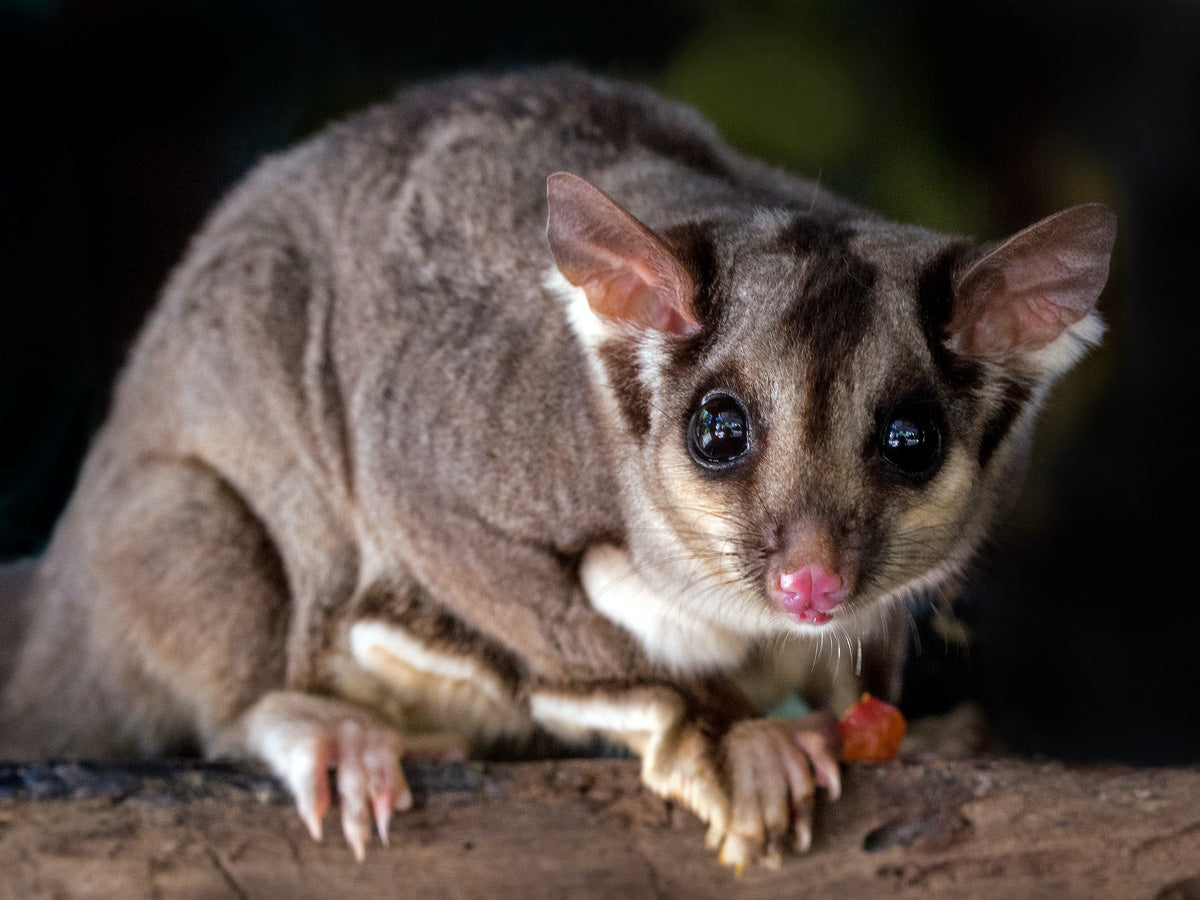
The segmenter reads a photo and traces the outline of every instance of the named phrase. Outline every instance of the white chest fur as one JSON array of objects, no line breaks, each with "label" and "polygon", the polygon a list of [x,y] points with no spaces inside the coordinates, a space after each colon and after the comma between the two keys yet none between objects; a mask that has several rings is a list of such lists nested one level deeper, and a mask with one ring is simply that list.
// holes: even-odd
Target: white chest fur
[{"label": "white chest fur", "polygon": [[580,580],[589,601],[596,610],[633,634],[651,659],[678,674],[697,674],[736,667],[744,658],[751,644],[751,638],[718,625],[653,590],[638,574],[626,552],[612,545],[596,545],[586,552],[581,563]]}]

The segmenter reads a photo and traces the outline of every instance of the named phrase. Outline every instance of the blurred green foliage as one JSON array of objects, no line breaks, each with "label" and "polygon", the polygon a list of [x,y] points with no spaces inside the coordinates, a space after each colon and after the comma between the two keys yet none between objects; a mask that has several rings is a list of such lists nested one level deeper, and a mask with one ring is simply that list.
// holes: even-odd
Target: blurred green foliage
[{"label": "blurred green foliage", "polygon": [[708,18],[668,64],[660,80],[663,91],[698,106],[734,145],[783,167],[818,179],[888,216],[954,232],[968,231],[985,222],[986,201],[964,165],[938,136],[937,121],[918,61],[906,57],[904,47],[878,38],[876,28],[857,21],[856,4],[820,2],[761,2],[716,5],[696,0]]},{"label": "blurred green foliage", "polygon": [[[699,23],[656,76],[657,85],[666,93],[698,107],[740,149],[820,182],[891,218],[954,233],[999,237],[1010,225],[999,220],[1004,193],[1023,190],[1038,193],[1051,188],[1047,213],[1080,201],[1112,199],[1116,190],[1097,159],[1068,141],[1051,120],[1029,123],[1043,130],[1038,139],[1055,146],[1026,148],[1033,154],[1042,148],[1038,185],[1011,185],[995,179],[971,142],[955,136],[957,115],[977,112],[957,109],[946,102],[954,94],[937,81],[946,74],[930,65],[930,42],[906,39],[924,27],[912,4],[897,4],[889,16],[886,4],[822,0],[756,0],[734,4],[700,0],[680,0]],[[998,111],[998,120],[1014,113]]]}]

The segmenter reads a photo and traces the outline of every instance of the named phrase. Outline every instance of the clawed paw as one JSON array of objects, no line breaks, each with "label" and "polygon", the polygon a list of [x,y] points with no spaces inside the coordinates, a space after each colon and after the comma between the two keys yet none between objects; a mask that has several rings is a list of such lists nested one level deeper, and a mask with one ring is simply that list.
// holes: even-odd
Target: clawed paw
[{"label": "clawed paw", "polygon": [[811,847],[813,806],[818,786],[825,789],[830,799],[838,799],[841,789],[837,752],[836,721],[830,716],[819,714],[796,720],[755,719],[736,723],[716,745],[682,738],[664,746],[662,756],[643,771],[649,787],[682,800],[709,825],[707,845],[719,851],[719,861],[740,873],[749,862],[778,868],[785,847],[802,853]]},{"label": "clawed paw", "polygon": [[331,771],[335,782],[344,835],[357,861],[363,861],[372,823],[385,845],[393,811],[411,808],[413,797],[399,764],[404,746],[400,735],[346,704],[307,695],[282,693],[268,696],[251,714],[248,723],[251,746],[286,784],[295,799],[300,816],[314,840],[322,840],[322,822],[331,805]]},{"label": "clawed paw", "polygon": [[799,853],[809,850],[812,842],[812,820],[816,789],[823,786],[831,800],[840,797],[840,779],[835,732],[822,720],[811,717],[801,720],[751,720],[734,725],[722,742],[724,769],[728,784],[730,807],[728,825],[723,833],[709,833],[710,842],[719,846],[719,861],[740,871],[749,862],[759,862],[770,867],[780,866],[782,849],[787,846]]},{"label": "clawed paw", "polygon": [[344,719],[303,738],[292,747],[283,776],[295,798],[300,815],[315,840],[322,839],[322,821],[331,804],[329,771],[333,770],[344,835],[356,859],[363,861],[372,822],[385,845],[393,811],[408,809],[412,804],[412,795],[399,765],[403,748],[400,736],[396,733],[351,719]]}]

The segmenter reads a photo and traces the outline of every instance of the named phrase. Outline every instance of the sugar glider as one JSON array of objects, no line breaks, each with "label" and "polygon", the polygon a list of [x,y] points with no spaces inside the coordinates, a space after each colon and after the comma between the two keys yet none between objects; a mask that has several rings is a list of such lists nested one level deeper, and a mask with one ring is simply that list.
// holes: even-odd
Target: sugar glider
[{"label": "sugar glider", "polygon": [[412,799],[398,763],[408,734],[451,729],[479,748],[543,737],[615,740],[641,757],[645,784],[697,813],[725,864],[777,860],[784,846],[808,847],[815,790],[840,791],[831,718],[766,719],[762,708],[795,688],[834,708],[856,697],[855,655],[878,693],[894,692],[906,635],[893,624],[911,598],[956,579],[1017,487],[1036,413],[1052,383],[1101,337],[1095,304],[1107,277],[1116,216],[1103,205],[1074,206],[994,244],[891,223],[806,181],[735,153],[697,113],[642,88],[557,68],[494,78],[462,77],[413,88],[262,163],[216,208],[174,271],[130,355],[65,513],[21,593],[25,634],[2,700],[0,743],[6,755],[144,756],[182,751],[265,760],[288,785],[314,837],[331,802],[327,770],[333,767],[344,832],[355,855]]}]

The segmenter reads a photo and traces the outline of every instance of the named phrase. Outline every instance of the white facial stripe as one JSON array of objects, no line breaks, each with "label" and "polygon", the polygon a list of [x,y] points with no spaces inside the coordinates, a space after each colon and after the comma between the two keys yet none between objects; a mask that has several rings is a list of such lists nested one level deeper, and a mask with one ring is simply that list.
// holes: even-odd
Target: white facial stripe
[{"label": "white facial stripe", "polygon": [[639,367],[643,380],[652,396],[660,395],[663,388],[664,373],[668,360],[665,337],[661,333],[654,331],[648,331],[641,336],[637,344]]}]

